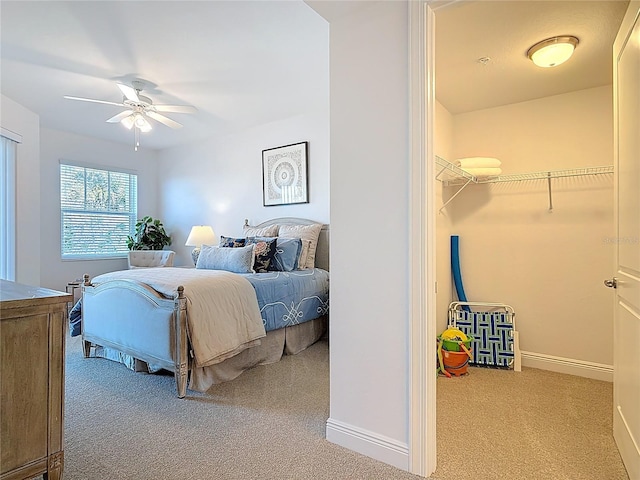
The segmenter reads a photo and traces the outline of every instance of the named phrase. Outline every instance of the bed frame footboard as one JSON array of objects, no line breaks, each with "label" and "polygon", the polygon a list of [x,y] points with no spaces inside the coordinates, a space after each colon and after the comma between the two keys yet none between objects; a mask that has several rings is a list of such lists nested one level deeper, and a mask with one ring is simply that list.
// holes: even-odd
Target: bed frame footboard
[{"label": "bed frame footboard", "polygon": [[88,275],[84,275],[82,335],[84,357],[89,357],[91,346],[100,346],[115,349],[147,363],[157,365],[174,372],[178,398],[185,398],[189,376],[190,366],[189,345],[187,327],[187,300],[184,294],[184,286],[179,286],[174,300],[162,297],[146,285],[128,280],[116,280],[97,285],[91,283]]}]

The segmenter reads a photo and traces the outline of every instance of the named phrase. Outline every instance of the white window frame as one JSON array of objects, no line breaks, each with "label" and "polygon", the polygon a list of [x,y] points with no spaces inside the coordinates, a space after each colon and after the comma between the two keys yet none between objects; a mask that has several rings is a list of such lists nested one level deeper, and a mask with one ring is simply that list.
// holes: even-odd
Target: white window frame
[{"label": "white window frame", "polygon": [[11,281],[15,281],[16,277],[16,177],[17,147],[22,141],[21,135],[1,127],[0,134],[2,138],[2,158],[0,162],[0,192],[2,192],[0,204],[0,278]]},{"label": "white window frame", "polygon": [[[88,220],[104,217],[122,217],[128,224],[127,235],[133,235],[137,218],[137,172],[111,167],[100,166],[64,160],[60,160],[59,174],[60,178],[60,221],[61,257],[62,261],[77,260],[89,260],[123,258],[127,256],[128,248],[123,238],[122,243],[110,244],[107,250],[94,249],[87,252],[70,251],[66,248],[65,235],[67,226],[72,226],[74,222],[66,220],[72,216],[76,218],[86,216]],[[89,209],[87,203],[86,180],[87,169],[107,173],[110,182],[111,174],[122,174],[129,175],[129,210],[121,210],[108,208],[97,210]],[[67,167],[84,170],[84,177],[85,185],[83,206],[79,208],[65,207],[63,195],[63,170]],[[110,204],[110,187],[107,191],[108,199],[106,203]]]}]

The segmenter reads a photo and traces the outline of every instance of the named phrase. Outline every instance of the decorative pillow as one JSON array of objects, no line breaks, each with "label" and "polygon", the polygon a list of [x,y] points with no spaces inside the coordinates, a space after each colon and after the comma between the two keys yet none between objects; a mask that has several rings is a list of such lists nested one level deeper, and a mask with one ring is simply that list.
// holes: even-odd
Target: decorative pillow
[{"label": "decorative pillow", "polygon": [[296,270],[298,266],[298,261],[301,249],[302,249],[302,240],[298,238],[277,238],[276,245],[276,249],[274,257],[269,268],[270,271],[282,271],[286,272]]},{"label": "decorative pillow", "polygon": [[246,238],[237,238],[221,236],[220,238],[219,247],[232,247],[230,248],[244,247],[246,244]]},{"label": "decorative pillow", "polygon": [[321,224],[313,224],[311,225],[280,225],[278,236],[285,238],[300,238],[304,240],[310,240],[309,251],[305,263],[299,265],[299,269],[306,268],[315,268],[315,257],[319,235],[323,225]]},{"label": "decorative pillow", "polygon": [[276,237],[278,234],[278,225],[274,225],[266,227],[256,227],[245,225],[243,228],[243,230],[245,237]]},{"label": "decorative pillow", "polygon": [[298,260],[296,269],[300,270],[307,269],[306,264],[311,243],[311,240],[301,239],[301,248]]},{"label": "decorative pillow", "polygon": [[254,245],[234,248],[221,248],[214,246],[203,246],[197,261],[196,269],[207,269],[224,270],[235,273],[255,273],[253,269],[254,257]]},{"label": "decorative pillow", "polygon": [[247,245],[253,245],[255,258],[253,267],[256,273],[264,273],[268,271],[276,252],[276,238],[254,237],[247,237]]}]

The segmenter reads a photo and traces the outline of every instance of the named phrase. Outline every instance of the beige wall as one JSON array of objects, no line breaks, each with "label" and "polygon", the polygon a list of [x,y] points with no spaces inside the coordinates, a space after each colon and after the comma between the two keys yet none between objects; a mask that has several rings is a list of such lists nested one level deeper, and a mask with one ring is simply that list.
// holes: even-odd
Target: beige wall
[{"label": "beige wall", "polygon": [[[607,365],[613,364],[612,341],[612,292],[602,286],[603,279],[611,276],[613,252],[611,243],[607,242],[613,231],[613,175],[566,178],[552,181],[553,211],[549,210],[547,181],[543,180],[468,186],[446,209],[453,234],[460,234],[462,276],[469,301],[504,302],[515,308],[522,350],[536,354]],[[503,173],[510,174],[613,164],[612,90],[607,86],[454,116],[452,158],[471,156],[488,156],[501,158]]]}]

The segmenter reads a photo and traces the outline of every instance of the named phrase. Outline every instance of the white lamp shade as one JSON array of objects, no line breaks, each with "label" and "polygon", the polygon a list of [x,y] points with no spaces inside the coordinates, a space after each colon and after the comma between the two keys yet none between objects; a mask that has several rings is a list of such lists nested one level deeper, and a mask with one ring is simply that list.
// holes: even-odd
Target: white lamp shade
[{"label": "white lamp shade", "polygon": [[126,128],[130,130],[134,125],[134,120],[133,115],[129,115],[131,116],[126,117],[121,120],[121,122]]},{"label": "white lamp shade", "polygon": [[219,242],[216,241],[216,236],[211,226],[193,226],[188,237],[186,241],[185,246],[189,246],[200,247],[203,245],[215,245]]}]

